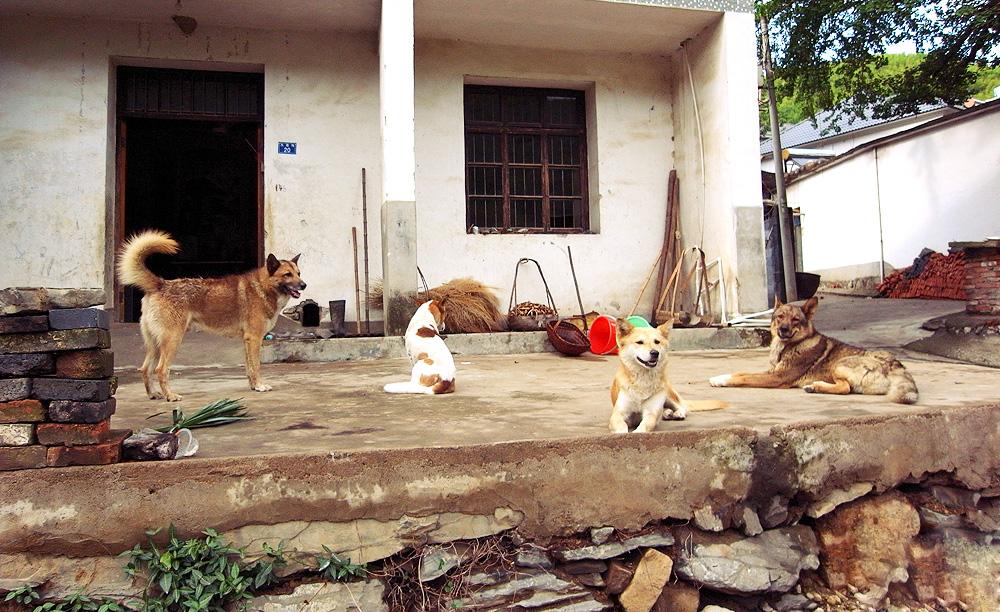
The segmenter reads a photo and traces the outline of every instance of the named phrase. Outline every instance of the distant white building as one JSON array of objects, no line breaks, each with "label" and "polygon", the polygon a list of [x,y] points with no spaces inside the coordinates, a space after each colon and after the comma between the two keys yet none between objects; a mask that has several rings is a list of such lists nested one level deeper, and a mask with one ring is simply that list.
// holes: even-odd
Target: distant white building
[{"label": "distant white building", "polygon": [[924,247],[946,253],[950,241],[976,241],[1000,234],[1000,99],[954,112],[855,147],[828,160],[811,165],[788,176],[787,197],[789,206],[800,210],[803,271],[821,274],[824,281],[846,281],[867,277],[879,277],[882,271],[908,266]]},{"label": "distant white building", "polygon": [[[899,118],[883,119],[868,117],[834,117],[833,111],[821,111],[814,119],[807,119],[781,130],[781,146],[788,154],[786,161],[786,172],[794,171],[811,161],[830,158],[846,152],[865,143],[900,132],[959,111],[958,108],[941,103],[922,105],[917,113]],[[761,170],[774,173],[772,138],[760,141]]]}]

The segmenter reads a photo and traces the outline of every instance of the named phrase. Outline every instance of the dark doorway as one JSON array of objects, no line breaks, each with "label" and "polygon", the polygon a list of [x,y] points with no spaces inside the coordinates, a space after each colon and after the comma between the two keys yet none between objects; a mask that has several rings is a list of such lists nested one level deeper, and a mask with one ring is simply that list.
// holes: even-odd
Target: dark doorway
[{"label": "dark doorway", "polygon": [[[262,258],[262,202],[261,145],[263,137],[259,91],[254,82],[261,75],[152,69],[119,68],[119,153],[118,157],[119,241],[145,228],[168,231],[182,246],[179,255],[150,257],[148,267],[165,278],[216,276],[241,272],[260,265]],[[138,321],[142,292],[130,286],[118,290],[123,321]]]}]

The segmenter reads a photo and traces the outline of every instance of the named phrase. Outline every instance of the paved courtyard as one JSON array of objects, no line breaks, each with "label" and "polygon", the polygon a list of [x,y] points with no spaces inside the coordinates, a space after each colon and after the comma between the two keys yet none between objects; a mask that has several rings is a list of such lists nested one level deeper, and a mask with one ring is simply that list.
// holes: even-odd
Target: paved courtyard
[{"label": "paved courtyard", "polygon": [[[399,359],[350,362],[264,365],[264,377],[275,389],[264,394],[249,391],[242,367],[232,363],[240,343],[193,333],[185,346],[187,354],[172,374],[173,389],[185,398],[176,404],[147,400],[134,365],[139,349],[135,339],[117,329],[114,336],[120,383],[114,427],[138,428],[166,424],[174,407],[190,412],[221,397],[244,398],[255,420],[195,432],[202,446],[198,457],[216,457],[364,449],[454,446],[505,441],[550,439],[604,435],[610,410],[609,387],[618,359],[587,354],[576,359],[555,354],[458,356],[457,393],[444,396],[387,395],[381,385],[408,378],[408,363]],[[767,369],[767,350],[677,352],[669,354],[671,377],[681,394],[693,399],[724,399],[734,406],[724,411],[691,414],[685,422],[663,421],[657,431],[678,431],[735,426],[765,429],[777,424],[912,412],[931,409],[980,405],[1000,399],[1000,370],[957,363],[918,353],[900,353],[917,382],[922,398],[917,406],[895,405],[878,396],[812,396],[799,390],[715,389],[706,382],[712,374]],[[897,347],[925,334],[918,326],[929,317],[962,309],[959,302],[848,299],[834,296],[823,300],[817,326],[835,336],[867,346]],[[146,417],[161,411],[168,413],[150,419]]]},{"label": "paved courtyard", "polygon": [[[151,423],[166,424],[167,414],[147,421],[149,414],[177,407],[190,411],[221,397],[245,397],[254,421],[195,431],[201,445],[200,457],[432,446],[451,446],[504,441],[594,436],[605,433],[610,407],[608,388],[616,366],[616,358],[596,357],[569,358],[554,354],[476,357],[460,361],[456,393],[444,396],[387,395],[380,390],[383,383],[406,378],[407,364],[402,360],[313,364],[280,364],[265,366],[264,373],[275,390],[262,394],[248,391],[242,368],[200,368],[179,370],[173,378],[175,390],[185,396],[179,405],[145,399],[138,374],[123,371],[113,426],[137,429]],[[694,399],[718,398],[732,402],[733,408],[721,412],[692,413],[685,422],[661,422],[658,432],[737,426],[765,429],[777,424],[918,411],[933,408],[981,405],[999,397],[1000,370],[928,360],[905,359],[920,388],[921,400],[917,406],[900,406],[872,396],[817,396],[797,390],[715,389],[706,382],[712,374],[767,367],[767,351],[713,351],[670,354],[672,378],[681,394]]]}]

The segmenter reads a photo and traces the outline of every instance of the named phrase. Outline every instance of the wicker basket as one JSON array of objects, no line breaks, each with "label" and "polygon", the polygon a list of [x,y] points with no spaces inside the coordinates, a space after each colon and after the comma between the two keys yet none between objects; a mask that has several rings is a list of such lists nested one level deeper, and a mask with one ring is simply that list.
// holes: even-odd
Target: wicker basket
[{"label": "wicker basket", "polygon": [[549,341],[560,353],[570,356],[577,356],[589,350],[589,340],[578,327],[565,320],[549,322],[546,327]]},{"label": "wicker basket", "polygon": [[[508,325],[511,330],[522,331],[539,331],[547,328],[549,324],[558,321],[559,316],[540,265],[536,260],[528,258],[520,258],[515,267],[515,272],[508,309]],[[552,314],[536,314],[531,316],[513,315],[515,304],[520,304],[517,299],[517,282],[520,265],[527,263],[534,263],[542,281],[545,291],[547,305]]]}]

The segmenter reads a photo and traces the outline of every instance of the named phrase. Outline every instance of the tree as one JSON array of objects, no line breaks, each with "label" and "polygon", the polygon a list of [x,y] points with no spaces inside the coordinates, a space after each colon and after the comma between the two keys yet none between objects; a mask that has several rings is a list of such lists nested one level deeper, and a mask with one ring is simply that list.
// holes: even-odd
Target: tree
[{"label": "tree", "polygon": [[[768,18],[778,96],[809,116],[830,108],[838,115],[866,115],[884,118],[915,113],[921,104],[939,101],[958,105],[976,91],[977,75],[989,76],[1000,63],[1000,0],[940,0],[935,2],[908,0],[757,0],[757,13]],[[895,61],[884,52],[889,46],[911,41],[923,55],[922,61]]]}]

